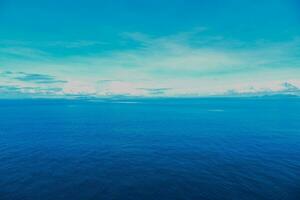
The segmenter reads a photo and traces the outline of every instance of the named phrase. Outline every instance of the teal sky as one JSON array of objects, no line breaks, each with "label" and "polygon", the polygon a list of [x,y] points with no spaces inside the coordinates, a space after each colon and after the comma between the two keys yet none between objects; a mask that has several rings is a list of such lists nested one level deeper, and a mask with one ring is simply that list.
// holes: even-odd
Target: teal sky
[{"label": "teal sky", "polygon": [[5,98],[82,96],[113,96],[117,95],[134,96],[198,96],[223,95],[300,94],[300,2],[296,0],[149,0],[79,0],[75,1],[67,0],[54,1],[50,0],[0,0],[0,97]]}]

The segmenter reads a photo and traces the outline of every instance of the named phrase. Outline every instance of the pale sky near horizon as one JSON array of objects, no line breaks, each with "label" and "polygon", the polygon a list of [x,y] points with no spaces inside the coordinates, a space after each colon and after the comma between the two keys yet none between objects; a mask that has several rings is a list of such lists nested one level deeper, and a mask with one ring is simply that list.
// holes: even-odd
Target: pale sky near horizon
[{"label": "pale sky near horizon", "polygon": [[67,0],[54,1],[50,0],[0,0],[0,98],[10,98],[68,96],[76,95],[85,96],[112,96],[116,95],[135,96],[194,96],[254,94],[300,94],[300,3],[296,0],[155,0],[148,1],[144,0],[79,0],[75,1]]}]

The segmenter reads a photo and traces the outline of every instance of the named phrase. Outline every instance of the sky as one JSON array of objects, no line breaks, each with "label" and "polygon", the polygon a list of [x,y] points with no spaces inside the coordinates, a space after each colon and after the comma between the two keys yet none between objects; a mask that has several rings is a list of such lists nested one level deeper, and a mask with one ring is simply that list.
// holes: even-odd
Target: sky
[{"label": "sky", "polygon": [[153,0],[62,0],[58,1],[48,0],[0,0],[0,98],[65,97],[101,97],[124,96],[154,97],[169,96],[183,97],[196,96],[260,95],[289,94],[300,95],[300,1],[296,0]]}]

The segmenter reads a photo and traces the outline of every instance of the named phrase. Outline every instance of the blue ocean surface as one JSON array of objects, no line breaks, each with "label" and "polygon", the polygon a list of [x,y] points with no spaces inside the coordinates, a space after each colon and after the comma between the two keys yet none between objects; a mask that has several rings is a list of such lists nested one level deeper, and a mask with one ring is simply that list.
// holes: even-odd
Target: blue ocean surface
[{"label": "blue ocean surface", "polygon": [[273,98],[260,98],[213,98],[191,99],[136,99],[114,100],[49,100],[45,99],[19,100],[0,100],[0,200],[149,200],[187,200],[191,199],[200,200],[300,200],[300,99],[279,97]]}]

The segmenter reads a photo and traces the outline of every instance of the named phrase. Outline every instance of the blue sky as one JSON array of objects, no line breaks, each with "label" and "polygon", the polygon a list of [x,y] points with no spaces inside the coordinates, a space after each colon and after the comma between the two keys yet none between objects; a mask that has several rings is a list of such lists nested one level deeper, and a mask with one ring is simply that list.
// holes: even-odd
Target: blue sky
[{"label": "blue sky", "polygon": [[134,96],[186,96],[278,94],[277,93],[300,94],[300,3],[296,0],[213,0],[208,1],[192,0],[154,0],[150,1],[136,0],[80,0],[76,1],[66,0],[55,1],[45,0],[0,0],[0,96],[5,98],[81,96],[113,96],[117,95]]}]

